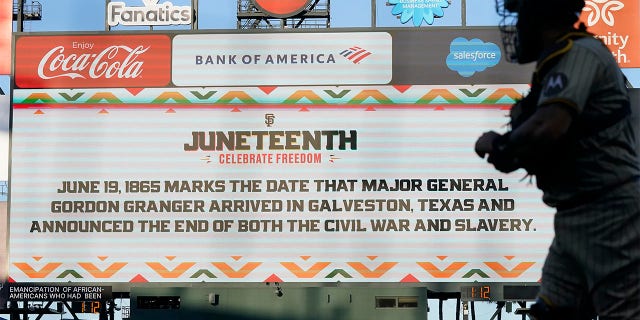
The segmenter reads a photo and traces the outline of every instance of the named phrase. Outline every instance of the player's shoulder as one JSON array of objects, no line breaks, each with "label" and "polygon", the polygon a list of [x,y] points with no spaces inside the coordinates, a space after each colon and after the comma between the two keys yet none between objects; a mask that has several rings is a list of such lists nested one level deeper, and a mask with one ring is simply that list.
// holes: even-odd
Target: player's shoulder
[{"label": "player's shoulder", "polygon": [[573,40],[576,47],[582,48],[595,51],[605,50],[605,51],[609,50],[607,48],[602,41],[594,36],[584,36],[586,37],[581,37]]},{"label": "player's shoulder", "polygon": [[614,62],[613,57],[610,50],[606,47],[602,41],[594,37],[584,37],[573,40],[573,45],[569,53],[574,58],[589,59],[593,59],[604,62]]}]

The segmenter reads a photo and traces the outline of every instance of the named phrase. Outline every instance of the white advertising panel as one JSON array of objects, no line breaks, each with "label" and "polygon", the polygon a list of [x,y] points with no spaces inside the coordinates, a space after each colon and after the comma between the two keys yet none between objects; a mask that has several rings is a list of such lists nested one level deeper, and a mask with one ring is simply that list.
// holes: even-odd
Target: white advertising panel
[{"label": "white advertising panel", "polygon": [[381,32],[369,33],[305,33],[251,34],[187,34],[175,36],[173,40],[172,63],[172,75],[173,83],[178,86],[221,86],[274,85],[314,85],[333,84],[337,85],[360,84],[388,84],[392,77],[392,42],[390,34]]}]

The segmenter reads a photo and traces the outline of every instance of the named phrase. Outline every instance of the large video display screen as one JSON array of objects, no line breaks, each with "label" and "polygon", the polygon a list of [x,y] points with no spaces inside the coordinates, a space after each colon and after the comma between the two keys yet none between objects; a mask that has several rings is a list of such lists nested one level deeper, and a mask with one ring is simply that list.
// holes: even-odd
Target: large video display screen
[{"label": "large video display screen", "polygon": [[[13,97],[9,255],[11,280],[18,282],[337,282],[536,282],[552,235],[552,211],[542,205],[539,192],[521,171],[506,175],[498,173],[473,153],[474,140],[486,130],[506,128],[508,108],[528,90],[528,85],[498,83],[505,69],[493,37],[479,39],[457,31],[436,39],[432,53],[418,57],[395,49],[408,39],[420,39],[424,34],[376,32],[287,34],[249,34],[233,38],[223,34],[35,35],[16,37],[15,86]],[[470,84],[475,78],[494,79],[495,83]],[[308,38],[309,47],[299,47],[300,37]]]}]

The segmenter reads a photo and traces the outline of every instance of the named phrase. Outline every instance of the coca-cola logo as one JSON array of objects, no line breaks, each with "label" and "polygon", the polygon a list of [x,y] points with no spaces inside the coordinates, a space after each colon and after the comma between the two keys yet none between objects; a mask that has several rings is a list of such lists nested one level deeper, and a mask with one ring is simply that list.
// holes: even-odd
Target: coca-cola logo
[{"label": "coca-cola logo", "polygon": [[139,56],[147,51],[149,47],[138,46],[134,48],[123,45],[118,46],[110,46],[98,53],[66,54],[63,46],[56,47],[47,52],[41,60],[38,66],[38,76],[43,79],[52,79],[62,77],[67,77],[72,79],[81,78],[85,79],[87,78],[96,79],[103,77],[107,79],[115,77],[122,79],[130,79],[138,77],[142,73],[144,61],[138,61]]},{"label": "coca-cola logo", "polygon": [[100,36],[29,36],[21,37],[16,40],[16,55],[15,72],[16,86],[22,88],[67,88],[90,87],[164,87],[171,82],[171,41],[168,35],[102,35]]}]

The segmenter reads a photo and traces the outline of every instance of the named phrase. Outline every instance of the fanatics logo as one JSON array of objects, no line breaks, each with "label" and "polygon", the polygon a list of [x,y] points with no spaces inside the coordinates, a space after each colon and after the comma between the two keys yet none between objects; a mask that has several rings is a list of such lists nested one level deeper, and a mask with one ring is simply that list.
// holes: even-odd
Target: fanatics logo
[{"label": "fanatics logo", "polygon": [[125,25],[140,26],[151,25],[180,25],[191,24],[193,19],[191,7],[187,6],[174,6],[171,2],[167,1],[159,4],[159,0],[143,0],[144,7],[127,7],[126,3],[122,2],[108,2],[107,9],[107,22],[110,26]]}]

